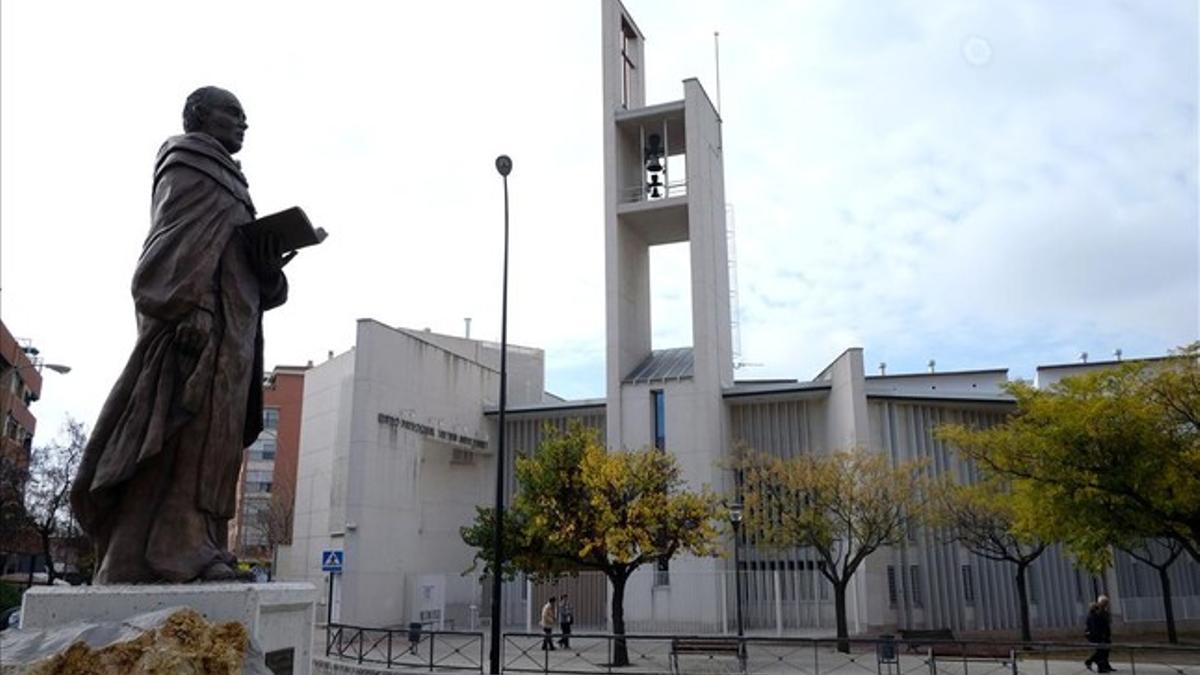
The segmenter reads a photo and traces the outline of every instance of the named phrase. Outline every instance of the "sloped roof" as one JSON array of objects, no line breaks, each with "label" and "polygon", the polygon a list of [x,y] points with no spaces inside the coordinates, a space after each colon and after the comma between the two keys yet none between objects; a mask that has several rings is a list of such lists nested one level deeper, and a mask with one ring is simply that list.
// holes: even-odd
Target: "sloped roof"
[{"label": "sloped roof", "polygon": [[693,378],[694,369],[694,350],[690,347],[655,350],[635,368],[623,381],[627,384],[634,384],[687,379]]}]

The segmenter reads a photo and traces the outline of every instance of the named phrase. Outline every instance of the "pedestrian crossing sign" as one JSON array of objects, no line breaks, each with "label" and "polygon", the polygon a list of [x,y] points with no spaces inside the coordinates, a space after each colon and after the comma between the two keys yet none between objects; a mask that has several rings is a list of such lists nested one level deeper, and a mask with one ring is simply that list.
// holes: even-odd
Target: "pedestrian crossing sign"
[{"label": "pedestrian crossing sign", "polygon": [[321,560],[321,568],[323,572],[342,572],[344,564],[344,551],[340,549],[328,549],[322,551]]}]

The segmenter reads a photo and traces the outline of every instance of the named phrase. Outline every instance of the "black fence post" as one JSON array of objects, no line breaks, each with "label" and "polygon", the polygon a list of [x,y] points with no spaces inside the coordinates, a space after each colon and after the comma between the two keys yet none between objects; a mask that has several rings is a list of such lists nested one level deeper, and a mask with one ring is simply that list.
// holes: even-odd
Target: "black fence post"
[{"label": "black fence post", "polygon": [[606,637],[607,650],[608,656],[606,666],[608,675],[611,675],[613,664],[613,640],[611,634]]},{"label": "black fence post", "polygon": [[429,669],[432,673],[434,669],[435,653],[435,640],[436,634],[432,631],[428,631],[427,634],[429,638],[430,649],[429,652]]},{"label": "black fence post", "polygon": [[363,663],[364,657],[364,649],[365,635],[364,630],[360,628],[357,632],[358,636],[358,663]]},{"label": "black fence post", "polygon": [[392,642],[393,632],[389,629],[387,632],[387,668],[391,669],[393,658],[393,646]]}]

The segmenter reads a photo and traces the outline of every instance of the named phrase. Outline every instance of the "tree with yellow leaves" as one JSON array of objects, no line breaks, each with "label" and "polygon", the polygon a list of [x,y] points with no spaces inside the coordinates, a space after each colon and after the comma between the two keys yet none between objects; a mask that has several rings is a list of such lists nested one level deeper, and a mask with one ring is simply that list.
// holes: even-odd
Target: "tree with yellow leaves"
[{"label": "tree with yellow leaves", "polygon": [[1002,424],[980,429],[950,424],[937,430],[939,438],[954,445],[979,467],[1013,485],[1029,485],[1011,504],[1026,521],[1054,525],[1054,539],[1062,541],[1080,566],[1097,574],[1113,563],[1113,550],[1123,550],[1159,572],[1169,640],[1177,640],[1167,570],[1184,551],[1200,562],[1200,346],[1198,342],[1178,350],[1170,358],[1133,361],[1062,380],[1044,389],[1020,381],[1006,386],[1016,402],[1016,412]]},{"label": "tree with yellow leaves", "polygon": [[[785,459],[744,449],[735,462],[744,509],[745,537],[764,549],[810,548],[818,558],[818,569],[834,588],[837,637],[847,639],[846,591],[852,576],[866,557],[881,547],[902,543],[909,526],[920,516],[922,492],[925,482],[922,462],[905,462],[894,466],[886,456],[860,449],[823,455],[806,455]],[[849,643],[841,639],[838,649],[848,652]]]},{"label": "tree with yellow leaves", "polygon": [[1143,539],[1171,538],[1200,562],[1200,342],[1177,351],[1171,358],[1152,361],[1132,361],[1119,366],[1064,379],[1045,389],[1022,382],[1009,383],[1007,390],[1016,400],[1016,411],[1005,423],[985,428],[948,425],[939,429],[939,438],[956,446],[965,456],[997,476],[1029,482],[1037,487],[1033,496],[1046,517],[1059,525],[1063,542],[1082,565],[1096,572],[1111,563],[1112,548],[1138,544]]},{"label": "tree with yellow leaves", "polygon": [[1036,489],[1029,481],[1010,481],[987,477],[972,485],[947,481],[932,492],[930,523],[941,528],[946,540],[958,543],[969,552],[987,559],[1011,564],[1016,567],[1014,576],[1019,610],[1021,638],[1024,642],[1032,640],[1027,581],[1027,569],[1046,549],[1049,543],[1055,539],[1055,523],[1037,509],[1038,504],[1030,491]]},{"label": "tree with yellow leaves", "polygon": [[[716,497],[705,488],[698,492],[687,490],[673,455],[651,448],[635,451],[607,451],[595,431],[574,423],[564,432],[550,432],[534,454],[516,461],[517,492],[503,525],[504,576],[522,572],[543,578],[593,569],[605,574],[612,586],[611,611],[613,635],[624,636],[624,592],[628,579],[640,565],[686,552],[700,557],[717,555]],[[494,510],[478,507],[476,521],[460,531],[465,542],[476,549],[476,563],[492,574]],[[614,639],[613,666],[629,664],[625,640]]]}]

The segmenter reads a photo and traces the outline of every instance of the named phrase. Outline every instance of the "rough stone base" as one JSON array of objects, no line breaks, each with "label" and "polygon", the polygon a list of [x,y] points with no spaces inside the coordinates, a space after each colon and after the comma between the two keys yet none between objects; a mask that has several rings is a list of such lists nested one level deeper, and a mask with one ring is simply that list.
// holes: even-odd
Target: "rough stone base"
[{"label": "rough stone base", "polygon": [[310,583],[266,583],[262,584],[218,584],[128,585],[80,587],[34,587],[25,593],[22,606],[21,631],[34,631],[78,622],[89,623],[122,622],[134,616],[171,607],[188,607],[194,609],[210,622],[218,623],[236,621],[245,627],[254,643],[266,656],[268,665],[290,661],[294,675],[309,675],[311,668],[316,589]]},{"label": "rough stone base", "polygon": [[227,675],[268,674],[262,655],[251,648],[248,631],[238,622],[215,624],[205,621],[196,611],[189,608],[161,610],[135,616],[120,622],[90,623],[77,622],[38,630],[10,630],[0,636],[4,663],[0,672],[27,675],[157,675],[161,673]]}]

